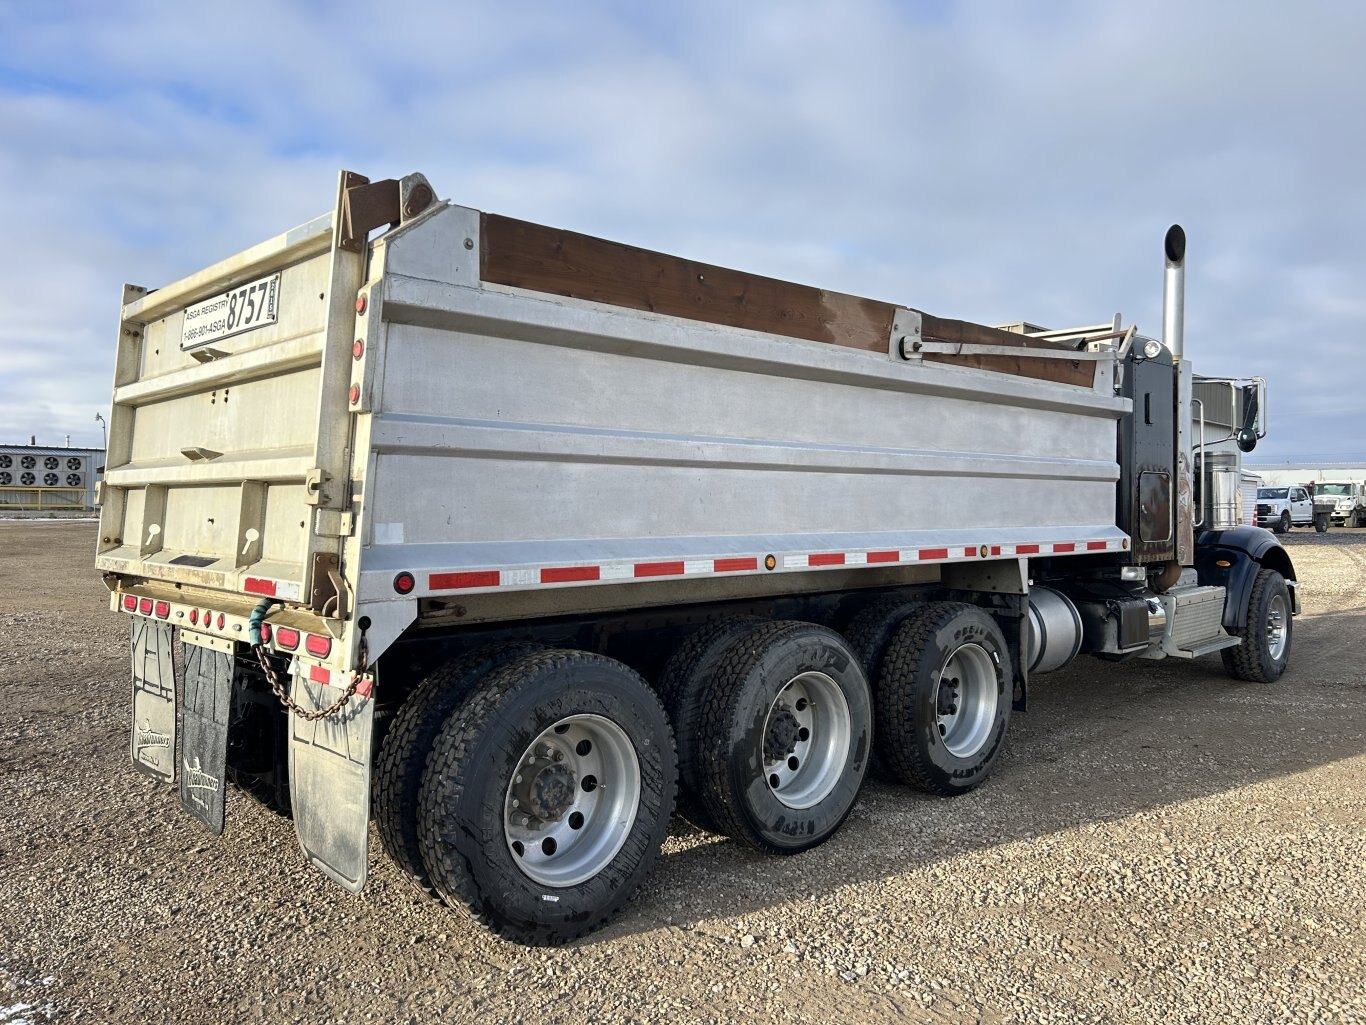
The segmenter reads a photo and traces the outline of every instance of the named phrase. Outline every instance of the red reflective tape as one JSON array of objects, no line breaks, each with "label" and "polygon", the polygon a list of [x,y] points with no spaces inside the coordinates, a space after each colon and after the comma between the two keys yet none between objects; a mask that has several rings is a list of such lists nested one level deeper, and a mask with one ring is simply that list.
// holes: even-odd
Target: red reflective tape
[{"label": "red reflective tape", "polygon": [[714,572],[732,572],[752,570],[758,570],[758,558],[728,558],[714,560]]},{"label": "red reflective tape", "polygon": [[358,681],[355,691],[356,695],[363,697],[369,697],[372,693],[372,680],[367,677]]},{"label": "red reflective tape", "polygon": [[899,561],[899,551],[893,550],[891,551],[871,551],[866,554],[867,562],[872,563],[878,563],[895,562]]},{"label": "red reflective tape", "polygon": [[276,582],[272,580],[263,578],[247,577],[243,586],[244,590],[248,592],[272,597],[276,596]]},{"label": "red reflective tape", "polygon": [[669,562],[638,563],[634,564],[634,577],[651,577],[677,575],[683,575],[685,571],[685,565],[683,561],[667,561]]},{"label": "red reflective tape", "polygon": [[326,685],[330,683],[331,674],[329,670],[323,667],[315,666],[310,666],[309,671],[309,677],[312,682],[318,683]]},{"label": "red reflective tape", "polygon": [[845,553],[819,553],[808,556],[808,566],[845,565]]},{"label": "red reflective tape", "polygon": [[1039,545],[1035,544],[1016,545],[1016,552],[1018,555],[1033,554],[1039,554]]},{"label": "red reflective tape", "polygon": [[557,583],[600,580],[600,566],[578,566],[576,567],[553,567],[540,569],[540,583]]},{"label": "red reflective tape", "polygon": [[931,549],[920,549],[917,556],[919,560],[934,560],[947,559],[950,551],[946,548],[935,548]]},{"label": "red reflective tape", "polygon": [[1054,553],[1069,553],[1074,552],[1076,547],[1074,543],[1055,543],[1053,546]]},{"label": "red reflective tape", "polygon": [[1001,553],[1001,546],[992,546],[990,550],[991,554],[998,557]]},{"label": "red reflective tape", "polygon": [[436,573],[429,575],[429,587],[434,590],[462,589],[469,588],[498,586],[500,582],[500,572],[496,570],[486,571]]},{"label": "red reflective tape", "polygon": [[1107,542],[1103,541],[1089,541],[1086,546],[1089,551],[1105,550],[1107,546]]}]

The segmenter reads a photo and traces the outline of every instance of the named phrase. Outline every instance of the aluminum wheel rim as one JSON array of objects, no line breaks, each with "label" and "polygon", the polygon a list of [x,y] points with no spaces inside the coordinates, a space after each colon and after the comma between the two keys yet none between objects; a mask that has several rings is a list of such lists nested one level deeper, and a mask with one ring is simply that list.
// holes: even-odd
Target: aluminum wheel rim
[{"label": "aluminum wheel rim", "polygon": [[522,754],[504,795],[504,839],[519,869],[532,880],[549,887],[571,887],[592,878],[611,863],[628,838],[638,814],[641,786],[639,761],[630,738],[616,723],[598,714],[578,714],[561,719],[539,735]]},{"label": "aluminum wheel rim", "polygon": [[1279,661],[1284,653],[1287,641],[1286,614],[1286,603],[1283,595],[1277,594],[1269,602],[1267,612],[1267,639],[1269,655],[1273,661]]},{"label": "aluminum wheel rim", "polygon": [[813,807],[829,795],[843,776],[852,740],[852,724],[847,700],[838,684],[826,674],[814,671],[801,674],[788,682],[779,692],[770,706],[764,723],[762,756],[766,783],[777,800],[787,807],[797,810]]},{"label": "aluminum wheel rim", "polygon": [[937,732],[946,750],[954,757],[969,758],[978,753],[987,741],[995,721],[999,700],[996,665],[990,653],[978,643],[966,643],[953,650],[946,659],[940,670],[934,697]]}]

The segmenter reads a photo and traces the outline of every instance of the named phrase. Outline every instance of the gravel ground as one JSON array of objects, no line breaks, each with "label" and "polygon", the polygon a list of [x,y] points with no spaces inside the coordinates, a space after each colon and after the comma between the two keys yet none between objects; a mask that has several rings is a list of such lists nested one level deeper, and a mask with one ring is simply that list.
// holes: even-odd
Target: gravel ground
[{"label": "gravel ground", "polygon": [[1366,677],[1366,531],[1295,532],[1286,539],[1304,586],[1291,672],[1273,687],[1230,682],[1214,659],[1111,665],[1086,659],[1036,682],[990,783],[954,801],[871,783],[843,831],[823,847],[792,859],[770,859],[678,824],[651,879],[614,924],[565,950],[528,950],[500,941],[432,902],[396,875],[372,835],[372,878],[363,896],[348,896],[302,862],[289,822],[234,794],[225,836],[216,842],[181,813],[173,791],[134,773],[127,763],[127,629],[91,568],[95,526],[88,523],[0,523],[0,695],[0,1023],[39,1022],[600,1022],[640,1020],[830,1022],[1366,1022]]}]

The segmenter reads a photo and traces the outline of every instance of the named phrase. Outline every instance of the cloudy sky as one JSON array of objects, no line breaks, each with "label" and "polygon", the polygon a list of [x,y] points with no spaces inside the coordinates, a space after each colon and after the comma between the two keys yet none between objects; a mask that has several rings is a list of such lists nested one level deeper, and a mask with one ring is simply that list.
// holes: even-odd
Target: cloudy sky
[{"label": "cloudy sky", "polygon": [[404,3],[238,0],[233,4],[104,0],[3,0],[0,4],[0,183],[6,235],[0,258],[6,316],[0,317],[0,441],[100,443],[94,412],[107,408],[121,283],[159,286],[326,210],[341,166],[378,178],[422,170],[444,199],[665,251],[986,323],[1025,320],[1059,326],[1106,321],[1117,311],[1149,333],[1160,334],[1162,232],[1175,220],[1189,232],[1187,347],[1199,373],[1268,377],[1272,428],[1255,461],[1366,460],[1366,5],[1351,3],[876,2],[748,2]]}]

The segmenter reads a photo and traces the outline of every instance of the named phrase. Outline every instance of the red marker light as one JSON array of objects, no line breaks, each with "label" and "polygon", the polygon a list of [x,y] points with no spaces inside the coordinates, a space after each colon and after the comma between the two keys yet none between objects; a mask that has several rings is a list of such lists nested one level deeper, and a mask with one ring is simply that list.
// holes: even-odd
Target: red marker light
[{"label": "red marker light", "polygon": [[260,629],[260,635],[263,643],[267,643],[271,640],[272,634],[272,626],[268,623],[262,623]]},{"label": "red marker light", "polygon": [[366,312],[367,304],[367,298],[363,295],[357,296],[355,308],[358,315],[362,315]]},{"label": "red marker light", "polygon": [[225,623],[225,616],[223,613],[219,613],[217,619],[216,627],[220,630],[224,629]]},{"label": "red marker light", "polygon": [[153,600],[149,598],[142,598],[139,603],[139,610],[141,614],[148,615],[152,613],[154,605]]},{"label": "red marker light", "polygon": [[353,358],[357,360],[361,359],[364,353],[364,343],[362,339],[358,339],[354,342],[352,350]]},{"label": "red marker light", "polygon": [[125,611],[134,612],[137,608],[139,603],[135,595],[125,595],[122,600],[122,606]]},{"label": "red marker light", "polygon": [[168,618],[170,609],[169,603],[165,601],[159,601],[155,603],[155,615],[159,618],[163,619]]},{"label": "red marker light", "polygon": [[300,635],[298,631],[294,629],[281,626],[274,631],[275,642],[281,647],[291,650],[295,649],[298,644]]},{"label": "red marker light", "polygon": [[410,593],[414,590],[416,581],[412,573],[405,571],[397,574],[393,581],[394,590],[401,595],[406,595]]},{"label": "red marker light", "polygon": [[192,625],[197,625],[199,617],[199,613],[197,609],[191,609],[189,613],[189,620]]},{"label": "red marker light", "polygon": [[326,658],[330,653],[332,642],[330,637],[308,634],[305,640],[305,646],[308,653],[320,658]]},{"label": "red marker light", "polygon": [[358,404],[360,397],[360,386],[354,383],[349,390],[349,400],[352,405]]}]

